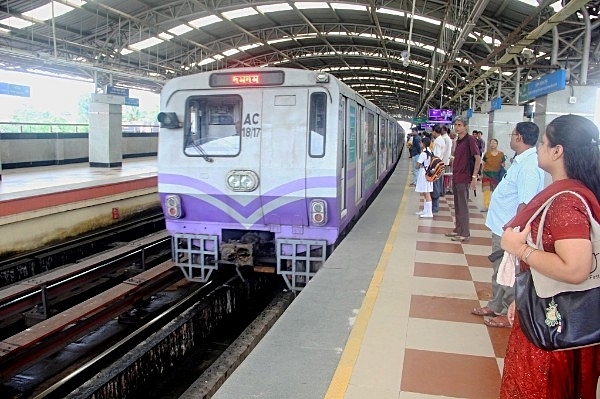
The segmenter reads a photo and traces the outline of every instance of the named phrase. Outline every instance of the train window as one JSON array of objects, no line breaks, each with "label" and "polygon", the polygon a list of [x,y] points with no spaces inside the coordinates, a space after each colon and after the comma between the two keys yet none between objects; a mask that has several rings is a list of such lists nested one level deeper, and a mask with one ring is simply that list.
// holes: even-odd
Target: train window
[{"label": "train window", "polygon": [[309,138],[309,155],[312,157],[323,157],[325,154],[326,120],[327,102],[327,95],[323,92],[316,92],[311,94],[310,101],[309,130],[310,133]]},{"label": "train window", "polygon": [[376,127],[375,122],[375,116],[373,113],[369,112],[367,114],[367,154],[369,155],[373,155],[374,151],[375,135],[375,131]]},{"label": "train window", "polygon": [[235,156],[239,154],[241,147],[241,117],[242,102],[239,96],[234,95],[230,96],[200,96],[190,97],[187,102],[184,130],[185,134],[184,140],[185,144],[184,153],[189,156]]}]

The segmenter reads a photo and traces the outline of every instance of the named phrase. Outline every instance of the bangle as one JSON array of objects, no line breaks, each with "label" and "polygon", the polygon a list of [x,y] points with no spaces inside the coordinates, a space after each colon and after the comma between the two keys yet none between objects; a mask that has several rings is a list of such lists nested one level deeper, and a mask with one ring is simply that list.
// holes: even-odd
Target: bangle
[{"label": "bangle", "polygon": [[537,248],[531,247],[530,251],[525,254],[522,259],[524,261],[526,261],[529,256],[534,252],[538,250]]},{"label": "bangle", "polygon": [[472,178],[477,178],[477,175],[473,175]]},{"label": "bangle", "polygon": [[518,256],[517,254],[514,254],[518,257],[516,258],[521,260],[524,253],[527,249],[527,248],[531,248],[525,243],[524,243],[518,252]]}]

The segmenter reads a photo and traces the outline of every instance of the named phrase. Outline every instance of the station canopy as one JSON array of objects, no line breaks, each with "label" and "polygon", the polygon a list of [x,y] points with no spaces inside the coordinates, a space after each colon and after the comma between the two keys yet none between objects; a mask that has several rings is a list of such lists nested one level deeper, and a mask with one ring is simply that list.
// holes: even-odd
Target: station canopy
[{"label": "station canopy", "polygon": [[83,79],[95,82],[98,91],[107,86],[135,88],[159,92],[166,81],[177,76],[234,67],[277,66],[329,72],[384,110],[404,120],[426,114],[428,108],[452,108],[458,113],[469,108],[476,110],[497,96],[506,103],[517,104],[519,86],[559,68],[567,69],[570,85],[600,84],[600,33],[598,15],[600,1],[504,0],[300,1],[204,0],[6,0],[0,8],[0,68]]}]

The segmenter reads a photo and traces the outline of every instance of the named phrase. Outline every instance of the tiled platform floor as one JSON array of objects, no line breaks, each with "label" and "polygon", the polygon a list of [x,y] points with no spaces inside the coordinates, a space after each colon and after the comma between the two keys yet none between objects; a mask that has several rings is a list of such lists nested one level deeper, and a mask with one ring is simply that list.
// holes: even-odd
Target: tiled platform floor
[{"label": "tiled platform floor", "polygon": [[431,219],[421,219],[415,213],[419,208],[419,195],[407,187],[397,218],[397,232],[391,234],[388,241],[392,251],[386,264],[381,264],[375,274],[382,273],[379,284],[371,286],[359,315],[359,319],[371,296],[373,303],[363,334],[358,333],[360,349],[344,394],[344,398],[385,398],[418,399],[449,398],[490,399],[498,397],[504,355],[510,330],[506,328],[491,328],[484,325],[482,318],[469,313],[475,307],[486,304],[491,294],[491,265],[487,257],[491,250],[491,234],[484,224],[485,213],[480,212],[481,205],[479,197],[471,197],[470,210],[471,240],[463,243],[453,242],[443,234],[453,229],[453,195],[446,195],[440,202],[440,212]]}]

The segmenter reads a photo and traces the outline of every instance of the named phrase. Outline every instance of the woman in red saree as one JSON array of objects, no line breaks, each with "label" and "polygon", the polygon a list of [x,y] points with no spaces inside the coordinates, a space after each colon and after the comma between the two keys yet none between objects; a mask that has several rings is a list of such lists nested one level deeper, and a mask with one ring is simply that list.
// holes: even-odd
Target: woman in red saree
[{"label": "woman in red saree", "polygon": [[[532,268],[556,280],[577,284],[585,280],[589,275],[592,262],[592,247],[590,239],[590,224],[585,205],[574,194],[564,193],[557,197],[549,207],[542,233],[543,251],[539,251],[525,245],[528,232],[532,234],[533,242],[536,242],[540,216],[536,217],[530,225],[525,225],[535,211],[552,195],[564,190],[575,191],[584,197],[596,219],[600,221],[600,168],[599,131],[595,124],[582,116],[566,115],[557,118],[550,123],[538,146],[538,165],[552,176],[552,183],[531,200],[529,204],[507,224],[501,243],[503,249],[521,258],[520,269]],[[508,316],[513,323],[506,354],[500,394],[500,399],[595,399],[598,379],[600,372],[600,345],[560,351],[546,351],[535,346],[524,336],[512,304]],[[596,309],[589,317],[599,317]],[[519,225],[521,233],[511,229]]]}]

